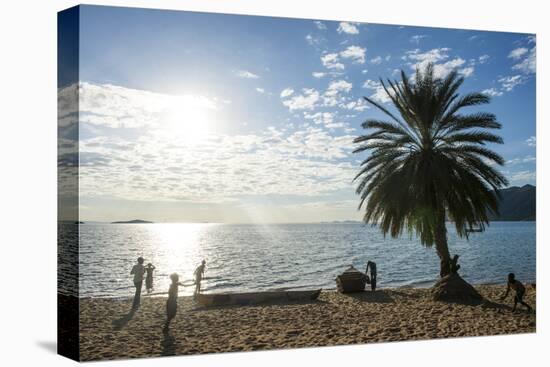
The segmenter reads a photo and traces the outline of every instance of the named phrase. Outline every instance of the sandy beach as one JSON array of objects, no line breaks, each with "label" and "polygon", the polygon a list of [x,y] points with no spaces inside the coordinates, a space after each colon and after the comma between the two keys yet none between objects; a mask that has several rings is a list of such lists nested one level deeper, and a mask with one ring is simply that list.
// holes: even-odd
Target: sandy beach
[{"label": "sandy beach", "polygon": [[[499,302],[499,297],[505,289],[504,285],[484,285],[475,287],[489,302],[478,305],[462,305],[431,301],[429,289],[398,288],[346,295],[330,291],[323,292],[317,301],[308,303],[285,303],[250,306],[231,306],[215,308],[203,308],[196,304],[191,297],[180,297],[178,301],[178,313],[167,334],[162,332],[162,325],[165,319],[165,297],[143,297],[141,306],[134,314],[130,313],[131,299],[84,298],[80,304],[80,326],[81,360],[129,358],[290,348],[369,343],[456,337],[525,333],[536,332],[536,316],[519,307],[515,314],[511,312],[512,295],[504,302]],[[525,301],[535,307],[536,291],[528,284]]]}]

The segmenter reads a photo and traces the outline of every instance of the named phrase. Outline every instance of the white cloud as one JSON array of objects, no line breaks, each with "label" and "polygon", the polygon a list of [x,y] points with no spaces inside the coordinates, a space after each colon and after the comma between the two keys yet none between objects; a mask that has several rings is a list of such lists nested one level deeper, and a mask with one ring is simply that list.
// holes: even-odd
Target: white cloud
[{"label": "white cloud", "polygon": [[[461,58],[456,58],[441,64],[434,64],[434,73],[435,77],[439,78],[443,78],[447,76],[450,72],[456,69],[464,64],[465,60]],[[466,72],[465,76],[469,75],[473,72],[473,68],[466,68],[461,70]]]},{"label": "white cloud", "polygon": [[532,147],[536,147],[536,137],[534,136],[532,136],[526,140],[527,145]]},{"label": "white cloud", "polygon": [[523,170],[525,171],[520,171],[512,173],[509,177],[509,181],[512,183],[517,182],[515,183],[519,182],[523,183],[527,181],[527,182],[531,182],[536,180],[536,173],[535,171]]},{"label": "white cloud", "polygon": [[480,64],[484,64],[485,63],[489,60],[490,56],[486,54],[479,56],[478,60]]},{"label": "white cloud", "polygon": [[486,94],[493,97],[498,96],[502,96],[503,94],[503,92],[498,90],[499,89],[494,88],[490,88],[482,91],[481,93]]},{"label": "white cloud", "polygon": [[351,101],[340,106],[340,107],[348,110],[352,110],[360,112],[365,110],[369,108],[366,102],[363,98],[360,98],[354,101]]},{"label": "white cloud", "polygon": [[321,59],[322,63],[326,68],[331,69],[342,70],[345,68],[343,64],[339,62],[339,57],[337,53],[330,53],[322,56]]},{"label": "white cloud", "polygon": [[365,61],[366,48],[364,48],[357,46],[349,46],[348,48],[343,51],[340,52],[340,56],[343,58],[347,59],[347,58],[351,59],[354,63],[358,63],[363,64]]},{"label": "white cloud", "polygon": [[414,43],[419,44],[421,40],[427,37],[426,35],[415,35],[410,38],[410,42]]},{"label": "white cloud", "polygon": [[524,83],[525,79],[520,75],[516,75],[512,76],[508,76],[499,78],[498,81],[501,85],[502,89],[508,92],[512,91],[515,87]]},{"label": "white cloud", "polygon": [[258,79],[259,77],[259,76],[251,72],[244,70],[240,70],[236,72],[236,75],[241,78],[250,79]]},{"label": "white cloud", "polygon": [[425,64],[430,63],[436,63],[443,60],[449,58],[448,53],[450,50],[450,48],[436,48],[438,49],[433,49],[423,53],[418,49],[406,51],[405,55],[405,59],[416,61],[417,63],[421,63]]},{"label": "white cloud", "polygon": [[337,81],[332,81],[327,89],[323,95],[323,103],[325,106],[332,107],[343,104],[347,101],[347,97],[343,96],[343,93],[346,94],[350,92],[352,88],[352,84],[344,80],[339,80]]},{"label": "white cloud", "polygon": [[[332,136],[323,129],[310,128],[287,134],[275,129],[267,129],[263,135],[214,136],[200,145],[187,146],[176,138],[151,135],[139,143],[139,147],[128,151],[114,150],[110,146],[124,144],[119,137],[102,137],[82,146],[83,153],[87,156],[117,156],[117,160],[101,166],[87,165],[80,168],[80,192],[82,197],[113,197],[119,199],[146,201],[175,201],[207,203],[221,203],[234,201],[240,196],[288,195],[319,196],[342,189],[352,188],[351,181],[354,169],[350,163],[341,163],[336,160],[346,157],[352,148],[352,136]],[[329,123],[327,128],[343,127],[343,123]]]},{"label": "white cloud", "polygon": [[326,30],[327,28],[325,24],[321,21],[314,21],[314,23],[319,30]]},{"label": "white cloud", "polygon": [[536,73],[536,46],[530,49],[528,53],[524,53],[517,58],[513,58],[516,60],[521,60],[520,62],[512,66],[512,70],[517,70],[525,74],[532,74]]},{"label": "white cloud", "polygon": [[285,88],[285,89],[281,91],[280,96],[281,98],[285,98],[290,96],[294,93],[294,89],[290,88]]},{"label": "white cloud", "polygon": [[474,66],[469,66],[458,70],[459,67],[463,66],[466,62],[465,60],[459,57],[449,60],[449,54],[450,48],[436,48],[423,53],[418,49],[407,51],[403,59],[412,61],[410,65],[413,70],[419,69],[422,70],[431,62],[434,66],[434,75],[438,78],[445,78],[451,71],[456,70],[464,76],[467,77],[473,74],[474,70]]},{"label": "white cloud", "polygon": [[330,124],[334,122],[335,113],[333,112],[319,112],[311,114],[307,112],[304,112],[304,118],[307,119],[311,120],[316,124]]},{"label": "white cloud", "polygon": [[382,60],[382,57],[380,56],[378,56],[370,60],[370,64],[371,63],[375,65],[377,65],[381,64]]},{"label": "white cloud", "polygon": [[290,98],[283,101],[283,105],[289,108],[290,111],[299,110],[312,110],[320,100],[320,96],[319,92],[314,89],[303,89],[302,91],[303,93],[299,95],[295,95]]},{"label": "white cloud", "polygon": [[377,102],[382,103],[388,103],[392,101],[383,88],[381,84],[370,97],[372,99]]},{"label": "white cloud", "polygon": [[465,77],[467,77],[471,76],[474,72],[474,67],[472,66],[470,66],[459,70],[458,72]]},{"label": "white cloud", "polygon": [[318,78],[323,78],[326,74],[327,73],[321,72],[313,72],[312,75],[313,77]]},{"label": "white cloud", "polygon": [[372,89],[376,89],[380,87],[381,86],[380,82],[369,79],[368,79],[364,82],[363,87],[363,88]]},{"label": "white cloud", "polygon": [[337,80],[339,81],[334,81],[329,84],[328,90],[347,92],[351,91],[352,87],[352,83],[348,82],[344,80]]},{"label": "white cloud", "polygon": [[[300,195],[310,197],[321,196],[344,190],[354,190],[351,181],[356,170],[350,163],[340,161],[351,154],[353,135],[330,135],[326,129],[347,129],[345,123],[336,120],[331,113],[323,115],[323,122],[320,126],[288,131],[271,127],[253,133],[232,135],[222,134],[215,130],[199,142],[189,141],[184,134],[177,134],[163,125],[163,108],[186,101],[167,95],[108,85],[94,85],[82,82],[80,112],[88,119],[87,123],[98,127],[93,134],[80,142],[82,164],[80,168],[80,198],[113,198],[117,200],[127,200],[165,202],[222,203],[239,202],[242,197],[273,195]],[[218,109],[215,98],[204,99],[196,97],[187,101]],[[102,131],[99,127],[119,127],[117,134]],[[318,92],[310,89],[303,91],[303,97],[318,96]],[[337,90],[347,89],[343,84]]]},{"label": "white cloud", "polygon": [[528,49],[524,47],[520,47],[513,50],[509,53],[508,57],[513,59],[516,60],[520,59],[522,56],[528,52]]},{"label": "white cloud", "polygon": [[314,36],[310,34],[307,34],[305,38],[308,44],[313,45],[320,45],[323,41],[324,40],[323,38]]},{"label": "white cloud", "polygon": [[340,22],[338,29],[337,28],[338,33],[354,34],[358,34],[359,32],[359,30],[355,23],[347,22]]},{"label": "white cloud", "polygon": [[104,84],[103,85],[84,82],[79,84],[79,100],[80,122],[96,126],[115,128],[127,128],[156,127],[176,112],[188,109],[195,111],[213,111],[220,107],[220,100],[203,96],[189,95],[168,95]]},{"label": "white cloud", "polygon": [[537,161],[535,160],[537,159],[533,156],[528,155],[528,156],[523,157],[519,157],[509,160],[505,162],[507,166],[513,166],[513,165],[529,163]]},{"label": "white cloud", "polygon": [[335,123],[330,123],[325,125],[327,128],[332,130],[334,129],[345,128],[349,125],[343,122],[337,122]]}]

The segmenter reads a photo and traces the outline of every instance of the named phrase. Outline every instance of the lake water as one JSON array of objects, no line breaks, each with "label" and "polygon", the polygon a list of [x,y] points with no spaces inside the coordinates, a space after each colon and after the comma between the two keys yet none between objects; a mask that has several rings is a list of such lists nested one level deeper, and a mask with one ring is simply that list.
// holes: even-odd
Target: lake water
[{"label": "lake water", "polygon": [[[169,283],[169,274],[177,272],[182,280],[192,279],[193,271],[203,258],[207,261],[203,290],[207,292],[224,292],[292,289],[335,288],[335,277],[352,264],[363,272],[368,259],[378,264],[378,287],[394,287],[407,286],[424,287],[432,285],[436,281],[439,271],[439,262],[434,248],[424,248],[418,240],[407,235],[397,239],[384,238],[378,228],[355,223],[329,224],[232,225],[224,224],[80,224],[80,239],[79,260],[80,264],[79,297],[124,297],[133,295],[132,277],[129,273],[138,256],[142,256],[156,266],[154,282],[156,292],[167,292]],[[448,225],[450,254],[460,254],[461,274],[470,283],[505,283],[507,273],[514,272],[520,281],[534,282],[536,277],[536,235],[534,222],[494,222],[485,232],[471,234],[469,241],[457,237],[453,227]],[[60,236],[70,236],[76,225],[60,226]],[[180,287],[180,295],[191,295],[194,287]]]}]

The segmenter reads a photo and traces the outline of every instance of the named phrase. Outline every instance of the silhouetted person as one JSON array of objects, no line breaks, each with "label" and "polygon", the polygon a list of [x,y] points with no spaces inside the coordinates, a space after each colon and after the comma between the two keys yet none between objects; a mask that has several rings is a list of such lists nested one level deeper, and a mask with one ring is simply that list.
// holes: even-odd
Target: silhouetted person
[{"label": "silhouetted person", "polygon": [[144,261],[143,257],[139,257],[137,260],[138,263],[135,265],[133,267],[130,274],[134,274],[134,284],[136,289],[134,298],[133,303],[133,309],[137,309],[140,304],[140,300],[141,292],[143,281],[143,276],[145,272],[145,268],[143,265]]},{"label": "silhouetted person", "polygon": [[178,274],[174,273],[170,275],[171,282],[168,293],[168,297],[166,305],[166,314],[167,316],[163,331],[167,331],[170,323],[175,316],[177,311],[177,307],[178,289],[179,285],[184,286],[184,284],[180,283]]},{"label": "silhouetted person", "polygon": [[145,268],[146,273],[146,287],[147,293],[151,293],[151,292],[153,289],[153,271],[157,268],[150,263],[149,262]]},{"label": "silhouetted person", "polygon": [[206,262],[207,261],[203,260],[200,266],[197,267],[194,273],[195,279],[196,288],[195,289],[195,294],[199,294],[201,290],[201,283],[205,270],[205,266]]},{"label": "silhouetted person", "polygon": [[370,280],[371,290],[374,291],[375,291],[376,287],[377,273],[377,268],[376,263],[369,261],[368,260],[366,269],[364,273],[368,275],[369,267],[370,269]]},{"label": "silhouetted person", "polygon": [[526,307],[528,311],[532,311],[532,308],[528,304],[523,301],[523,299],[525,292],[525,288],[522,283],[515,279],[515,274],[511,272],[508,276],[507,288],[505,295],[501,297],[501,301],[505,299],[508,295],[511,289],[515,291],[514,301],[514,305],[512,311],[514,312],[518,303],[522,304]]},{"label": "silhouetted person", "polygon": [[450,270],[451,274],[457,274],[459,269],[460,269],[460,265],[458,263],[459,254],[458,256],[456,253],[450,261]]}]

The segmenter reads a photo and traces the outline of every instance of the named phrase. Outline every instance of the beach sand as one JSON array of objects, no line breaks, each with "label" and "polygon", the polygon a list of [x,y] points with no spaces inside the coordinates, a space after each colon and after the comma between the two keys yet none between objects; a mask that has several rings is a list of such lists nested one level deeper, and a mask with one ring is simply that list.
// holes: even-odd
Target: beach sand
[{"label": "beach sand", "polygon": [[[431,301],[429,289],[414,289],[406,288],[378,290],[374,293],[368,292],[346,295],[330,291],[323,292],[317,301],[308,303],[278,304],[251,306],[231,306],[216,308],[202,308],[189,297],[180,297],[178,301],[178,312],[168,333],[163,333],[162,328],[165,317],[165,297],[142,297],[142,305],[134,314],[130,313],[132,299],[80,299],[80,328],[81,360],[128,358],[259,350],[370,343],[455,337],[526,333],[536,332],[536,316],[519,306],[515,314],[511,312],[512,295],[504,302],[499,302],[499,297],[505,289],[504,285],[484,285],[475,287],[486,299],[496,303],[473,306]],[[534,307],[536,291],[528,284],[525,301]]]}]

